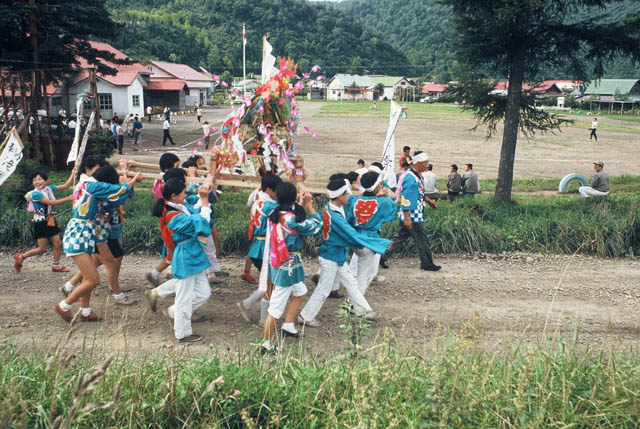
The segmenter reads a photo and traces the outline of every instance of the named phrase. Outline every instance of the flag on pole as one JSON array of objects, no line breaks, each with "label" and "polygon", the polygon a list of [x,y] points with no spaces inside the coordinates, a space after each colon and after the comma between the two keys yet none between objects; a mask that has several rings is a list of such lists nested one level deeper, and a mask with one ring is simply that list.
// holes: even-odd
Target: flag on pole
[{"label": "flag on pole", "polygon": [[262,63],[262,68],[261,83],[263,84],[267,82],[271,76],[275,75],[280,71],[274,67],[276,62],[276,58],[271,54],[273,49],[269,42],[267,40],[267,36],[263,36]]},{"label": "flag on pole", "polygon": [[243,46],[247,44],[247,40],[246,35],[245,26],[243,23]]},{"label": "flag on pole", "polygon": [[81,131],[80,123],[78,119],[82,117],[82,110],[84,102],[84,97],[78,97],[76,103],[76,109],[77,115],[76,120],[77,124],[76,125],[74,138],[67,160],[67,164],[71,163],[76,161],[77,157]]},{"label": "flag on pole", "polygon": [[2,146],[3,148],[0,154],[0,185],[12,174],[23,157],[22,151],[23,145],[14,127],[7,136]]},{"label": "flag on pole", "polygon": [[403,109],[399,104],[392,100],[390,110],[390,120],[383,148],[382,160],[383,170],[383,176],[388,185],[392,188],[396,186],[396,176],[394,170],[395,138],[394,137],[396,128]]}]

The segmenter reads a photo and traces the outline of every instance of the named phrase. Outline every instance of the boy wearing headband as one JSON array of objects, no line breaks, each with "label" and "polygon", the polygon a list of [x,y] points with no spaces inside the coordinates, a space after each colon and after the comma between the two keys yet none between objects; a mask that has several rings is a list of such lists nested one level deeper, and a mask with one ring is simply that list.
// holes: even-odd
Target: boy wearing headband
[{"label": "boy wearing headband", "polygon": [[421,260],[421,269],[429,271],[438,271],[441,267],[434,264],[427,234],[424,225],[424,200],[433,206],[434,202],[425,195],[425,186],[421,174],[428,169],[428,155],[421,151],[416,151],[412,159],[412,167],[401,178],[397,191],[401,205],[399,213],[400,223],[398,233],[393,236],[391,248],[381,258],[380,265],[384,268],[388,268],[386,261],[392,254],[398,250],[409,237],[413,237]]},{"label": "boy wearing headband", "polygon": [[365,316],[372,321],[379,317],[371,308],[359,289],[356,278],[345,262],[347,257],[349,247],[356,249],[366,247],[377,253],[382,254],[388,247],[391,241],[377,237],[368,237],[354,229],[347,218],[350,214],[345,213],[344,205],[349,201],[351,193],[351,186],[348,180],[343,179],[330,182],[327,187],[328,196],[331,200],[324,209],[322,218],[323,222],[322,232],[323,242],[320,247],[319,254],[320,276],[318,284],[299,316],[298,322],[304,324],[311,321],[310,326],[320,326],[316,317],[329,294],[336,278],[343,284],[353,305],[356,314]]}]

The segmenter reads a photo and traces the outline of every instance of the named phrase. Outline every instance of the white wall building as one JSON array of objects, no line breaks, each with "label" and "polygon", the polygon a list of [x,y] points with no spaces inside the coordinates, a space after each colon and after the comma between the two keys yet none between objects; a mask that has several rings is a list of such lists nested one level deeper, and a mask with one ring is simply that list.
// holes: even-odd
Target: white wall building
[{"label": "white wall building", "polygon": [[210,95],[213,79],[203,74],[184,64],[180,64],[150,60],[143,63],[151,73],[151,78],[177,79],[185,81],[189,92],[185,94],[185,103],[187,108],[191,108],[196,104],[201,105],[205,105]]},{"label": "white wall building", "polygon": [[367,100],[371,101],[373,98],[375,84],[370,77],[365,76],[342,74],[336,74],[330,81],[328,85],[327,96],[327,100],[363,101]]}]

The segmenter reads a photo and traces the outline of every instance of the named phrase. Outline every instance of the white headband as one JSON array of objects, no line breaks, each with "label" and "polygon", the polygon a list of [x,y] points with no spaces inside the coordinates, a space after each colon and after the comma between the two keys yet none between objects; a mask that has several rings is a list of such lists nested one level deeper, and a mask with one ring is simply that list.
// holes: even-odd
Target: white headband
[{"label": "white headband", "polygon": [[373,172],[375,172],[379,174],[382,174],[382,170],[378,167],[374,165],[372,165],[368,167],[368,171]]},{"label": "white headband", "polygon": [[383,181],[383,177],[382,174],[379,174],[377,179],[374,184],[370,187],[366,188],[363,189],[368,192],[373,192],[378,185]]},{"label": "white headband", "polygon": [[351,186],[350,182],[346,179],[345,180],[345,185],[340,188],[336,190],[333,190],[327,189],[327,192],[330,199],[334,199],[339,197],[346,193],[351,194]]},{"label": "white headband", "polygon": [[423,152],[416,155],[412,158],[412,163],[415,164],[422,162],[428,161],[429,159],[428,155],[425,153]]}]

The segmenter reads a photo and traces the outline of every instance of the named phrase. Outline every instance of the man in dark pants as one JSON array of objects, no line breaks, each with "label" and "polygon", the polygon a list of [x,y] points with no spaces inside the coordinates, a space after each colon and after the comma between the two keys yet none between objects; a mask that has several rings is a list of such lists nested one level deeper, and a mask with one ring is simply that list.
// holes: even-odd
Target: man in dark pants
[{"label": "man in dark pants", "polygon": [[166,119],[163,122],[163,138],[162,145],[165,146],[167,138],[170,142],[174,146],[175,144],[170,134],[170,126],[169,119],[164,118]]},{"label": "man in dark pants", "polygon": [[438,271],[441,267],[434,264],[428,238],[423,221],[424,201],[428,202],[432,207],[437,207],[433,201],[425,195],[425,187],[421,174],[428,169],[428,157],[423,151],[416,151],[412,159],[412,166],[399,185],[400,189],[400,195],[401,209],[399,213],[400,223],[398,233],[392,237],[392,244],[390,248],[381,258],[380,267],[388,268],[386,262],[390,255],[399,250],[404,242],[410,237],[414,239],[421,261],[421,269],[429,271]]}]

